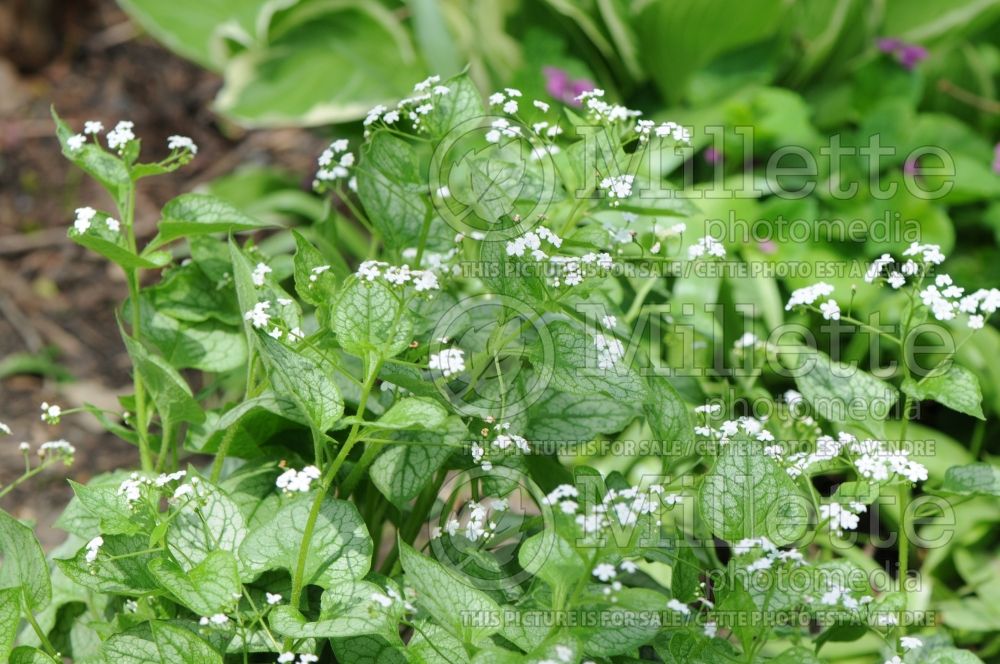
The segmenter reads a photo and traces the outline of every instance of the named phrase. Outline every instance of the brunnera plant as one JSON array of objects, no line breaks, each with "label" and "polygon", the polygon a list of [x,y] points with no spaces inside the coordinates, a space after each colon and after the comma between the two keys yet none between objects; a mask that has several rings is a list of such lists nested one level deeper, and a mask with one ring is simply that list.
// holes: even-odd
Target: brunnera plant
[{"label": "brunnera plant", "polygon": [[[746,259],[741,248],[686,232],[696,209],[664,184],[665,162],[685,154],[689,129],[646,120],[594,90],[580,95],[581,109],[557,108],[508,88],[485,99],[462,77],[421,81],[410,99],[368,113],[362,146],[338,139],[321,155],[314,187],[339,203],[315,228],[275,228],[206,193],[185,193],[164,205],[154,238],[140,245],[133,205],[140,180],[179,169],[198,153],[190,138],[171,136],[164,160],[145,164],[131,123],[87,122],[79,134],[54,115],[64,155],[108,190],[113,210],[78,209],[68,237],[122,267],[130,290],[119,316],[123,341],[134,366],[134,387],[117,412],[81,408],[140,451],[141,466],[73,485],[75,496],[57,523],[70,536],[48,560],[28,527],[0,511],[0,653],[13,662],[499,662],[812,662],[845,652],[868,661],[973,662],[977,655],[955,647],[950,634],[918,621],[934,594],[913,589],[931,544],[912,524],[948,508],[926,497],[995,495],[997,473],[986,463],[947,467],[908,446],[915,405],[928,400],[982,418],[977,377],[944,354],[920,373],[904,360],[899,379],[885,380],[753,321],[735,337],[702,305],[723,300],[721,277],[705,283],[692,274]],[[851,316],[851,295],[820,282],[792,293],[785,308],[805,322],[844,325],[902,349],[928,324],[972,335],[1000,305],[998,290],[965,291],[935,269],[944,258],[936,246],[915,244],[898,257],[879,257],[858,282],[896,293],[903,316],[892,333]],[[36,462],[24,443],[25,473],[1,494],[75,452],[66,440],[41,445]],[[670,372],[705,349],[727,355],[742,372]],[[868,515],[898,532],[888,568],[859,524]],[[290,236],[295,254],[268,251],[267,237]],[[43,403],[41,419],[52,424],[74,411]],[[353,223],[364,228],[370,243],[340,242]],[[737,414],[746,402],[767,406],[767,415]]]}]

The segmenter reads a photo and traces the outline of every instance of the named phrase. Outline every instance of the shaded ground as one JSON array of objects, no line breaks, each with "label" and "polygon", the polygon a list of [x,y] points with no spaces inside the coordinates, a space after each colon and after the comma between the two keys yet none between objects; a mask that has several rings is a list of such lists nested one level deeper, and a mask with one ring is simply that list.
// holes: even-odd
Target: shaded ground
[{"label": "shaded ground", "polygon": [[66,229],[77,206],[110,207],[105,193],[62,160],[48,110],[52,104],[72,126],[80,127],[85,119],[98,119],[108,127],[120,119],[132,119],[149,155],[162,156],[168,134],[190,134],[201,148],[195,163],[175,174],[144,181],[137,204],[137,226],[151,235],[159,207],[170,198],[245,163],[275,164],[301,174],[309,173],[324,141],[308,133],[294,130],[246,133],[215,116],[209,107],[221,83],[218,77],[182,60],[138,32],[111,0],[11,0],[0,4],[0,419],[13,429],[14,437],[0,439],[0,487],[15,479],[24,468],[17,444],[24,439],[36,446],[45,441],[64,437],[78,449],[73,468],[53,468],[5,497],[0,506],[18,517],[37,521],[43,545],[48,548],[61,541],[63,533],[50,527],[71,494],[65,477],[84,482],[97,473],[138,462],[135,448],[105,433],[89,415],[69,415],[55,428],[39,421],[39,404],[44,400],[69,408],[87,402],[115,409],[117,395],[130,391],[129,364],[116,330],[115,309],[126,295],[126,285],[119,271],[66,239]]}]

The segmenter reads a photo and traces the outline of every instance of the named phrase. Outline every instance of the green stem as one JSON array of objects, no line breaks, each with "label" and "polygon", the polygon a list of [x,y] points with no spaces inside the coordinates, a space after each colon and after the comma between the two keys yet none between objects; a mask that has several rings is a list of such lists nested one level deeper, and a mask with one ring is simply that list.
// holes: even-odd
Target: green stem
[{"label": "green stem", "polygon": [[[320,488],[313,503],[303,531],[303,535],[292,583],[290,604],[297,609],[300,604],[306,563],[313,533],[323,501],[338,473],[353,447],[358,441],[360,422],[356,422],[337,456],[329,467],[325,469]],[[360,396],[357,413],[363,419],[370,393],[381,367],[381,360],[377,360],[371,367],[366,367],[366,379]]]},{"label": "green stem", "polygon": [[[148,437],[148,422],[146,408],[145,387],[141,375],[136,367],[133,367],[134,393],[136,414],[135,418],[136,430],[139,440],[140,458],[143,471],[151,472],[153,468],[153,462]],[[141,343],[140,304],[139,298],[140,284],[140,273],[138,269],[129,269],[127,273],[127,277],[131,307],[131,335],[137,342]]]},{"label": "green stem", "polygon": [[44,462],[35,468],[26,470],[25,473],[0,490],[0,499],[5,496],[15,488],[32,477],[38,474],[50,466],[54,463],[54,458]]},{"label": "green stem", "polygon": [[22,611],[26,619],[38,637],[40,642],[45,650],[54,658],[59,659],[59,653],[53,646],[46,634],[37,622],[22,593]]},{"label": "green stem", "polygon": [[231,426],[226,429],[212,465],[210,479],[212,484],[216,484],[220,478],[224,462],[236,432],[236,426]]}]

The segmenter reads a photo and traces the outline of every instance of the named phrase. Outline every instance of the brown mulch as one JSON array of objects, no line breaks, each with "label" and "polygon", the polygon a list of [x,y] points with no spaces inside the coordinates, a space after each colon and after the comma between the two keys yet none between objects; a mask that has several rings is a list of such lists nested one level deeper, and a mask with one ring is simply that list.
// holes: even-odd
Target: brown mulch
[{"label": "brown mulch", "polygon": [[66,438],[78,449],[72,468],[52,468],[6,496],[0,506],[20,518],[35,521],[45,548],[59,544],[64,534],[50,527],[71,495],[65,477],[84,482],[97,473],[137,464],[137,454],[133,447],[103,432],[89,414],[69,415],[53,428],[39,420],[39,404],[44,400],[69,408],[87,402],[114,408],[117,396],[130,392],[129,364],[116,330],[115,311],[127,294],[124,280],[118,269],[65,239],[76,206],[110,207],[105,192],[74,169],[61,157],[48,111],[52,104],[70,125],[80,127],[85,119],[100,119],[108,128],[120,119],[134,120],[137,133],[154,156],[165,149],[166,136],[177,133],[191,136],[201,148],[193,164],[173,174],[144,181],[137,203],[137,225],[152,230],[160,206],[170,198],[246,163],[274,165],[299,174],[309,173],[324,140],[301,130],[246,132],[212,113],[211,103],[222,82],[219,77],[170,53],[133,26],[112,0],[9,0],[0,4],[0,363],[23,354],[40,357],[53,352],[58,369],[72,378],[66,381],[32,372],[0,377],[0,420],[13,428],[13,437],[0,439],[0,488],[19,476],[24,466],[16,445],[23,440],[36,446],[47,440]]}]

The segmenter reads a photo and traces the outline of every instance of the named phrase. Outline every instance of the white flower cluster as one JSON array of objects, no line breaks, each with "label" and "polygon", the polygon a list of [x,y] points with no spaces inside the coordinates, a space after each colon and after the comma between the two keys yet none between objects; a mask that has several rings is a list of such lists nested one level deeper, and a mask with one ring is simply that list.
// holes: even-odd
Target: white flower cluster
[{"label": "white flower cluster", "polygon": [[59,423],[61,417],[62,411],[60,406],[43,402],[41,405],[41,420],[48,424],[54,425]]},{"label": "white flower cluster", "polygon": [[[88,231],[93,226],[93,221],[97,214],[96,210],[90,207],[83,207],[75,209],[75,216],[73,228],[77,233],[82,234]],[[105,218],[104,222],[109,230],[116,233],[120,231],[120,222],[116,219],[109,216]]]},{"label": "white flower cluster", "polygon": [[644,491],[636,487],[621,490],[611,489],[604,495],[600,504],[594,506],[588,511],[580,512],[580,506],[577,500],[579,493],[575,486],[564,484],[558,486],[543,499],[543,504],[558,506],[561,513],[575,516],[575,521],[585,534],[597,534],[612,526],[613,519],[621,526],[631,526],[636,524],[639,516],[657,513],[663,505],[672,506],[681,502],[682,498],[677,494],[665,494],[662,486],[654,484]]},{"label": "white flower cluster", "polygon": [[436,526],[432,529],[431,538],[436,539],[445,534],[451,537],[461,534],[471,542],[486,541],[493,535],[497,527],[497,523],[490,518],[492,514],[505,512],[510,508],[507,499],[491,499],[489,503],[473,501],[468,502],[463,511],[467,511],[468,515],[464,520],[451,516],[445,523],[444,527]]},{"label": "white flower cluster", "polygon": [[634,129],[635,133],[638,134],[640,142],[644,143],[648,141],[651,134],[659,138],[669,137],[678,143],[690,144],[691,140],[691,134],[688,129],[672,121],[665,122],[658,125],[653,121],[649,120],[638,120]]},{"label": "white flower cluster", "polygon": [[620,205],[621,200],[631,196],[635,176],[630,174],[624,174],[617,176],[609,176],[602,179],[599,184],[599,187],[607,192],[608,199],[611,199],[610,205],[613,207]]},{"label": "white flower cluster", "polygon": [[555,249],[561,247],[563,241],[548,228],[541,226],[506,243],[506,252],[509,257],[524,257],[527,253],[538,262],[548,261],[552,269],[550,280],[553,286],[576,286],[593,273],[610,271],[614,265],[611,255],[604,252],[598,253],[590,252],[579,257],[575,256],[551,255],[542,248],[543,241]]},{"label": "white flower cluster", "polygon": [[331,265],[321,265],[311,268],[309,276],[309,283],[308,287],[311,288],[319,279],[321,275],[331,269]]},{"label": "white flower cluster", "polygon": [[576,98],[587,110],[589,117],[594,121],[610,123],[626,121],[641,116],[641,111],[632,110],[620,105],[604,102],[605,90],[596,88],[579,94]]},{"label": "white flower cluster", "polygon": [[[481,442],[473,442],[469,449],[474,463],[478,464],[487,472],[492,470],[494,459],[516,453],[531,454],[531,449],[529,443],[523,436],[508,433],[511,426],[510,422],[496,422],[495,418],[489,416],[486,421],[493,425],[492,430],[484,427],[481,433],[487,440]],[[492,432],[497,434],[492,440],[488,439]]]},{"label": "white flower cluster", "polygon": [[11,435],[12,433],[10,427],[4,422],[0,421],[0,435]]},{"label": "white flower cluster", "polygon": [[437,275],[432,270],[412,270],[408,265],[394,266],[382,261],[366,260],[360,264],[356,272],[356,276],[363,281],[372,282],[380,279],[393,286],[403,286],[411,283],[417,292],[423,292],[440,289]]},{"label": "white flower cluster", "polygon": [[318,170],[315,177],[317,182],[333,182],[350,177],[350,169],[355,163],[355,155],[348,151],[349,142],[345,139],[336,139],[321,154],[318,159]]},{"label": "white flower cluster", "polygon": [[867,507],[864,503],[852,502],[847,505],[836,502],[827,503],[819,506],[819,513],[821,521],[829,521],[829,529],[838,536],[842,535],[844,530],[855,530],[859,524],[859,515],[867,511]]},{"label": "white flower cluster", "polygon": [[602,370],[613,369],[624,356],[625,350],[622,342],[612,335],[606,335],[598,333],[594,335],[594,340],[597,351],[597,356],[598,368]]},{"label": "white flower cluster", "polygon": [[318,468],[313,465],[308,465],[300,471],[293,469],[287,469],[276,479],[275,483],[277,487],[283,491],[287,496],[297,492],[304,493],[310,490],[312,482],[320,478],[321,474]]},{"label": "white flower cluster", "polygon": [[831,284],[824,282],[821,282],[805,287],[793,291],[784,309],[788,311],[797,306],[804,305],[811,305],[820,298],[828,296],[833,292],[834,288]]},{"label": "white flower cluster", "polygon": [[193,140],[189,137],[181,135],[172,135],[168,137],[168,149],[184,152],[189,152],[192,156],[197,154],[198,151],[198,147]]},{"label": "white flower cluster", "polygon": [[743,416],[735,420],[725,420],[717,428],[710,425],[707,416],[720,414],[721,410],[720,404],[707,404],[695,408],[696,413],[705,415],[705,424],[693,428],[696,434],[716,442],[720,445],[726,445],[730,443],[733,437],[742,434],[763,443],[770,443],[774,441],[774,435],[765,428],[767,417],[755,418]]},{"label": "white flower cluster", "polygon": [[75,447],[66,440],[60,439],[43,443],[38,450],[38,456],[43,459],[50,456],[62,458],[64,461],[71,462],[75,453]]},{"label": "white flower cluster", "polygon": [[466,367],[465,363],[464,352],[460,347],[445,349],[435,354],[429,355],[428,368],[432,370],[439,370],[442,374],[446,378],[464,371]]},{"label": "white flower cluster", "polygon": [[710,236],[704,236],[688,248],[688,259],[694,260],[703,256],[710,256],[718,258],[726,258],[726,251],[724,245]]},{"label": "white flower cluster", "polygon": [[134,127],[134,123],[130,121],[119,121],[112,130],[107,133],[106,138],[107,144],[110,149],[116,150],[121,154],[129,142],[133,141],[136,137],[133,131]]},{"label": "white flower cluster", "polygon": [[546,259],[550,256],[541,249],[543,240],[556,249],[561,247],[563,240],[548,228],[540,225],[536,230],[528,232],[506,243],[506,252],[508,256],[523,257],[528,251],[534,259],[540,261]]},{"label": "white flower cluster", "polygon": [[491,128],[485,135],[485,140],[490,143],[500,143],[502,138],[513,138],[521,135],[521,127],[510,123],[506,118],[498,118],[491,122]]},{"label": "white flower cluster", "polygon": [[874,599],[871,595],[864,595],[860,597],[856,597],[852,595],[852,591],[839,583],[827,580],[826,589],[819,595],[815,598],[807,596],[806,601],[811,603],[816,601],[821,605],[831,607],[841,607],[852,611],[860,608],[861,606],[870,604]]},{"label": "white flower cluster", "polygon": [[946,321],[954,319],[957,313],[968,314],[967,327],[974,330],[983,328],[986,320],[1000,307],[1000,289],[980,289],[970,294],[965,295],[965,289],[954,284],[951,277],[946,274],[937,275],[934,283],[921,290],[919,295],[923,304],[929,308],[932,314],[937,320]]},{"label": "white flower cluster", "polygon": [[251,280],[255,286],[260,287],[264,285],[267,275],[272,273],[272,268],[265,263],[259,262],[255,267],[251,275]]},{"label": "white flower cluster", "polygon": [[[297,654],[293,652],[283,652],[276,660],[278,664],[313,664],[319,661],[319,657],[315,655],[305,653]],[[296,657],[298,657],[297,663],[296,661]]]},{"label": "white flower cluster", "polygon": [[408,119],[415,130],[419,131],[423,129],[422,117],[434,110],[434,99],[451,93],[451,88],[440,84],[440,76],[434,75],[418,83],[414,86],[412,95],[399,101],[395,108],[391,109],[385,105],[380,104],[369,110],[363,122],[366,137],[368,135],[369,127],[377,122],[390,126],[398,123],[400,119],[404,117]]},{"label": "white flower cluster", "polygon": [[87,551],[85,557],[86,562],[91,564],[95,562],[98,556],[100,548],[104,543],[103,537],[97,536],[89,541],[86,546]]},{"label": "white flower cluster", "polygon": [[[256,303],[250,311],[244,313],[244,320],[249,321],[255,329],[265,329],[269,327],[272,317],[270,312],[272,304],[270,301],[261,301]],[[287,340],[294,343],[304,339],[305,335],[301,327],[295,326],[287,331]],[[286,334],[279,326],[271,326],[267,333],[271,338],[280,339]],[[278,298],[278,304],[282,306],[289,306],[293,303],[291,299]],[[259,285],[263,285],[262,279]],[[255,285],[258,280],[254,279]]]},{"label": "white flower cluster", "polygon": [[805,564],[803,555],[797,550],[784,550],[780,549],[766,537],[742,539],[732,545],[733,554],[738,557],[746,556],[753,559],[745,562],[745,569],[749,572],[755,572],[769,570],[778,565],[800,566]]},{"label": "white flower cluster", "polygon": [[926,481],[928,477],[927,468],[921,463],[909,458],[909,451],[905,449],[896,450],[890,449],[886,441],[866,440],[852,442],[849,449],[855,456],[853,463],[858,473],[865,478],[878,482],[890,481],[899,478],[903,478],[912,483]]},{"label": "white flower cluster", "polygon": [[211,616],[204,616],[199,619],[199,624],[202,626],[207,626],[215,628],[220,628],[228,624],[230,619],[226,614],[218,613]]},{"label": "white flower cluster", "polygon": [[[539,660],[537,664],[570,664],[573,660],[573,649],[564,645],[555,645],[554,650],[557,660],[547,659]],[[589,661],[583,664],[592,664],[594,663]]]}]

